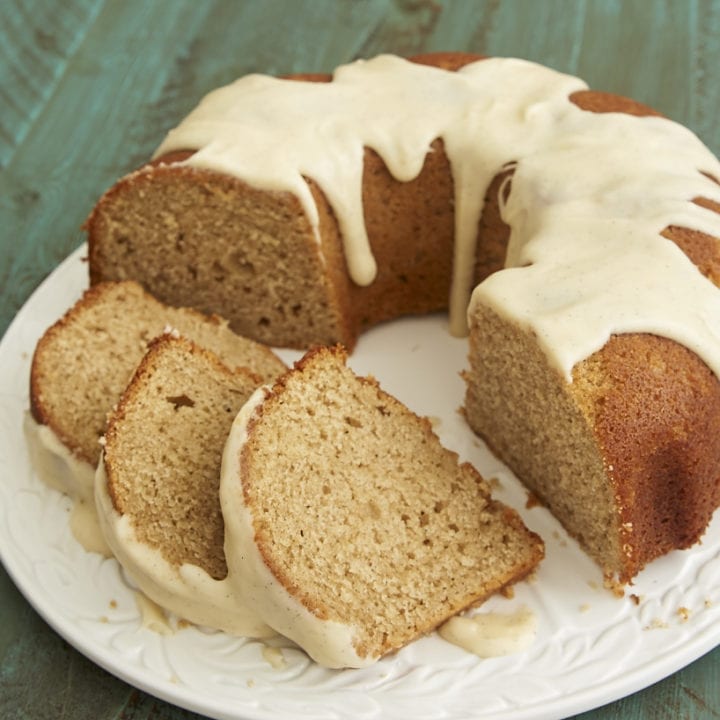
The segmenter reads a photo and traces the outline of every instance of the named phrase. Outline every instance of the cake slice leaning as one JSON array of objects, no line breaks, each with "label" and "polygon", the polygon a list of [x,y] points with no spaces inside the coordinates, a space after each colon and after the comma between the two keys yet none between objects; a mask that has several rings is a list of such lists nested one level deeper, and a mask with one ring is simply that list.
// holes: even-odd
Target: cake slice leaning
[{"label": "cake slice leaning", "polygon": [[492,499],[488,487],[476,470],[441,445],[426,419],[419,418],[370,378],[358,377],[346,366],[344,350],[324,347],[312,350],[271,387],[259,388],[235,419],[224,451],[220,495],[226,529],[225,550],[230,578],[241,597],[274,629],[298,643],[316,662],[329,667],[363,667],[437,627],[450,617],[528,575],[545,554],[542,541],[525,527],[517,512]]},{"label": "cake slice leaning", "polygon": [[36,346],[31,367],[30,392],[30,413],[27,418],[26,427],[29,443],[33,448],[34,463],[42,479],[82,501],[92,503],[92,483],[100,452],[99,439],[105,431],[106,417],[119,398],[152,339],[171,328],[214,352],[230,367],[246,367],[267,381],[286,369],[283,363],[265,346],[233,333],[220,317],[203,315],[189,308],[177,308],[162,304],[134,281],[104,282],[86,291],[81,298],[65,315],[46,331]]},{"label": "cake slice leaning", "polygon": [[218,494],[221,460],[224,443],[236,413],[261,382],[259,377],[241,368],[231,371],[210,352],[182,338],[165,335],[153,341],[108,422],[103,454],[96,476],[95,493],[100,527],[114,555],[143,593],[159,605],[188,621],[245,636],[267,636],[273,634],[255,613],[243,606],[226,580],[227,570],[223,549],[224,529]]}]

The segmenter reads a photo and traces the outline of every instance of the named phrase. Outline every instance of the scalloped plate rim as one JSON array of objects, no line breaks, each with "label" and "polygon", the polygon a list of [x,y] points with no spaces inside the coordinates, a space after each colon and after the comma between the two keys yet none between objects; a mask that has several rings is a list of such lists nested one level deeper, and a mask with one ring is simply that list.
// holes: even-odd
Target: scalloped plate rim
[{"label": "scalloped plate rim", "polygon": [[[18,558],[0,544],[0,558],[8,573],[25,598],[54,630],[85,656],[119,678],[155,696],[189,710],[217,718],[239,720],[279,720],[279,715],[273,708],[245,707],[235,698],[231,707],[226,698],[199,694],[191,688],[182,686],[160,677],[148,678],[147,669],[130,663],[116,652],[111,652],[69,618],[65,617],[41,591],[33,579],[24,572]],[[720,628],[717,623],[715,633],[701,627],[668,653],[656,653],[652,659],[632,667],[611,682],[577,689],[569,695],[499,711],[482,717],[493,718],[539,719],[563,717],[592,709],[645,688],[679,670],[720,644]],[[20,351],[31,354],[33,347],[23,347],[19,336],[23,326],[37,313],[54,317],[65,310],[53,312],[44,306],[61,276],[87,252],[86,245],[82,245],[72,253],[39,285],[14,318],[0,342],[0,369],[15,365],[9,353]],[[0,394],[27,396],[27,391],[12,388],[7,392],[4,373],[0,379]],[[0,526],[0,540],[6,529]],[[84,287],[73,287],[79,293]],[[713,525],[719,520],[717,512]]]}]

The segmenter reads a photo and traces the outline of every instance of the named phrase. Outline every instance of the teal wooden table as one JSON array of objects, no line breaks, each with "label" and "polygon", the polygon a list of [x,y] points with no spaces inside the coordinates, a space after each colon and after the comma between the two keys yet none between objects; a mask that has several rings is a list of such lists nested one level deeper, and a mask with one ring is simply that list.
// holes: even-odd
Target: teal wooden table
[{"label": "teal wooden table", "polygon": [[[151,2],[112,0],[12,0],[0,3],[0,336],[41,280],[84,240],[79,228],[98,195],[120,175],[145,160],[163,135],[205,92],[246,72],[328,71],[341,62],[386,51],[401,54],[450,49],[529,58],[582,77],[593,87],[635,97],[693,129],[719,155],[720,149],[720,3],[709,0],[578,0],[434,1],[414,0],[322,0],[249,2],[213,0],[166,0]],[[10,720],[194,718],[192,713],[170,706],[119,681],[72,649],[42,621],[0,568],[0,717]],[[634,695],[578,716],[586,720],[681,718],[692,720],[720,718],[720,647],[683,670]]]}]

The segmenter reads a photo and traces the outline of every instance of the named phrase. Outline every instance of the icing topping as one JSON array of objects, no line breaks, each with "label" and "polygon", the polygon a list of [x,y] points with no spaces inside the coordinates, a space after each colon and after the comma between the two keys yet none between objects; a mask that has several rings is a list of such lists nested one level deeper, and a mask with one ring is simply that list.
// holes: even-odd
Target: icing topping
[{"label": "icing topping", "polygon": [[275,634],[257,615],[239,600],[227,578],[217,581],[199,567],[188,563],[178,567],[168,562],[160,551],[138,540],[130,517],[116,512],[108,492],[104,463],[101,458],[95,478],[95,497],[100,525],[113,554],[145,595],[163,608],[193,623],[222,630],[235,635],[251,637],[270,637]]},{"label": "icing topping", "polygon": [[[659,234],[670,225],[688,227],[720,238],[720,215],[691,202],[696,197],[720,198],[720,187],[697,170],[711,167],[718,174],[718,163],[689,131],[660,117],[637,118],[620,114],[591,114],[576,110],[558,124],[558,138],[518,163],[502,218],[512,227],[506,269],[489,277],[474,290],[473,303],[487,303],[499,314],[532,329],[545,352],[569,381],[573,366],[603,346],[613,333],[647,332],[671,338],[697,353],[720,377],[720,325],[720,292],[692,263],[676,244]],[[622,141],[611,142],[614,134]]]},{"label": "icing topping", "polygon": [[531,645],[536,635],[536,618],[527,608],[522,608],[511,614],[492,612],[481,613],[470,616],[455,616],[442,625],[438,630],[439,635],[446,640],[482,658],[496,657],[523,651]]},{"label": "icing topping", "polygon": [[49,426],[38,423],[32,416],[30,412],[26,412],[24,416],[23,430],[26,438],[32,464],[40,479],[50,486],[70,496],[93,502],[93,486],[95,470],[90,464],[76,457]]},{"label": "icing topping", "polygon": [[39,478],[49,486],[69,496],[73,504],[70,519],[71,533],[85,550],[109,557],[111,553],[99,525],[95,507],[93,486],[95,470],[90,464],[77,458],[61,441],[51,428],[36,421],[29,412],[25,412],[23,427],[32,465]]},{"label": "icing topping", "polygon": [[691,202],[701,196],[720,203],[720,186],[708,176],[720,178],[720,164],[690,131],[666,119],[582,111],[568,99],[573,92],[587,87],[582,81],[527,61],[496,58],[475,62],[453,73],[386,55],[337,68],[331,83],[302,82],[252,75],[210,93],[164,140],[155,156],[178,149],[197,149],[185,164],[230,173],[261,189],[293,192],[299,198],[317,234],[318,214],[305,178],[312,178],[323,189],[339,221],[352,280],[361,285],[371,283],[377,271],[365,230],[361,195],[364,146],[376,150],[398,181],[416,178],[433,141],[441,137],[452,168],[456,210],[454,273],[450,302],[451,328],[456,335],[466,330],[466,312],[472,287],[477,228],[487,188],[497,173],[511,163],[515,166],[510,195],[501,212],[511,231],[506,268],[477,286],[471,304],[484,303],[535,333],[553,365],[570,381],[572,366],[601,347],[614,332],[652,332],[678,341],[693,350],[720,376],[719,292],[661,231],[672,224],[720,237],[720,216]]}]

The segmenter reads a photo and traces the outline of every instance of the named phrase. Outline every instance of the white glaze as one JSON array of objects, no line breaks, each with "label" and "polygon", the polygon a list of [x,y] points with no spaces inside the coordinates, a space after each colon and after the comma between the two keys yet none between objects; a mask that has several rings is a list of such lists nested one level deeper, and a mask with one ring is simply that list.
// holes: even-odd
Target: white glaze
[{"label": "white glaze", "polygon": [[485,612],[467,616],[455,616],[438,628],[438,634],[447,641],[482,658],[489,658],[517,653],[529,648],[536,636],[537,626],[536,618],[528,608],[522,608],[513,613]]},{"label": "white glaze", "polygon": [[91,464],[77,458],[49,426],[38,423],[29,412],[25,412],[23,426],[26,442],[30,455],[31,464],[41,480],[50,486],[70,496],[92,501],[95,469]]},{"label": "white glaze", "polygon": [[178,567],[167,561],[160,551],[147,545],[137,538],[131,518],[116,511],[108,492],[104,463],[102,458],[96,471],[95,496],[100,525],[107,542],[118,561],[144,594],[163,608],[184,619],[199,625],[219,629],[235,635],[251,637],[272,637],[275,633],[251,610],[238,598],[227,578],[217,581],[200,567],[188,563]]},{"label": "white glaze", "polygon": [[482,302],[535,333],[553,365],[570,381],[572,366],[602,346],[613,332],[653,332],[691,347],[720,377],[720,337],[716,327],[720,309],[720,294],[675,245],[658,234],[669,225],[681,225],[720,237],[720,217],[692,203],[699,195],[720,202],[720,187],[700,171],[720,179],[720,164],[691,132],[663,118],[584,112],[568,100],[571,93],[586,87],[582,81],[526,61],[496,58],[473,63],[455,73],[415,64],[387,55],[337,68],[332,83],[299,82],[252,75],[212,92],[159,146],[156,155],[178,149],[198,149],[186,164],[231,173],[262,189],[291,191],[299,197],[316,230],[318,215],[304,177],[315,179],[330,201],[342,230],[351,276],[360,285],[372,282],[376,269],[365,231],[361,198],[363,147],[377,150],[396,179],[406,181],[418,175],[431,142],[442,137],[451,165],[455,188],[456,238],[453,285],[450,298],[451,326],[455,334],[463,332],[471,289],[476,230],[486,189],[499,170],[513,162],[516,166],[510,197],[501,212],[512,229],[506,270],[497,273],[476,288],[471,305]]},{"label": "white glaze", "polygon": [[174,634],[175,630],[166,611],[159,605],[146,596],[144,593],[138,591],[134,593],[136,605],[140,614],[141,622],[142,627],[152,631],[160,635],[167,636]]},{"label": "white glaze", "polygon": [[29,412],[25,412],[23,427],[31,463],[38,477],[49,486],[68,495],[73,504],[70,519],[70,526],[73,536],[87,552],[95,552],[109,557],[111,553],[99,525],[95,505],[93,488],[95,469],[88,463],[76,457],[61,441],[49,426],[38,423]]}]

